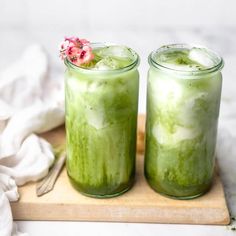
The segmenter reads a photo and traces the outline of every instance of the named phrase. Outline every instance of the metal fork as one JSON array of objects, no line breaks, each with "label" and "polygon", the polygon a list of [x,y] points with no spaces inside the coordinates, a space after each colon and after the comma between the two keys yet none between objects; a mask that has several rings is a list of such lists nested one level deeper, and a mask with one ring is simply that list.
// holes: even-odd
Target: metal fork
[{"label": "metal fork", "polygon": [[49,172],[47,176],[43,178],[43,180],[39,182],[36,186],[36,193],[38,197],[39,197],[53,190],[55,183],[64,165],[66,158],[66,152],[63,152],[59,157],[55,164],[54,165]]}]

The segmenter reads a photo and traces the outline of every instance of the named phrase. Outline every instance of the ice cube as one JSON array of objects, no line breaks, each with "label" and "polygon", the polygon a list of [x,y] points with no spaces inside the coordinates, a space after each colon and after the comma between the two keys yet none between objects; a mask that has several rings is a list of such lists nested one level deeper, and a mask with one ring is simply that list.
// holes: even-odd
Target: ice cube
[{"label": "ice cube", "polygon": [[176,131],[173,136],[173,139],[178,142],[184,140],[190,140],[195,138],[200,134],[201,130],[196,128],[188,128],[180,126],[176,126]]},{"label": "ice cube", "polygon": [[200,134],[201,130],[196,128],[195,129],[191,128],[188,128],[180,126],[176,126],[175,128],[175,132],[173,133],[171,132],[162,125],[160,124],[156,124],[153,128],[152,132],[154,137],[156,138],[157,142],[163,145],[174,145],[182,141],[187,140],[191,140],[195,138]]},{"label": "ice cube", "polygon": [[103,58],[106,57],[115,57],[126,58],[133,59],[134,57],[133,53],[132,53],[131,49],[128,48],[124,46],[112,45],[114,46],[109,46],[102,48],[101,49],[97,51],[97,55]]},{"label": "ice cube", "polygon": [[152,88],[155,92],[154,91],[153,95],[155,98],[154,100],[158,101],[158,103],[163,104],[170,104],[174,105],[179,102],[179,99],[181,99],[183,91],[182,92],[182,87],[178,82],[178,81],[173,80],[163,77],[163,79],[156,80],[154,79],[150,81]]},{"label": "ice cube", "polygon": [[118,62],[118,61],[113,58],[109,56],[106,56],[97,63],[96,62],[95,68],[99,70],[106,70],[119,69],[120,67],[120,66]]},{"label": "ice cube", "polygon": [[155,124],[152,130],[152,133],[158,143],[165,145],[166,144],[170,144],[171,142],[170,143],[170,139],[169,135],[170,136],[167,130],[160,124],[156,124],[156,126]]},{"label": "ice cube", "polygon": [[189,52],[189,59],[191,59],[191,60],[196,62],[202,65],[202,66],[209,67],[207,68],[214,66],[214,61],[212,59],[210,54],[203,48],[192,48]]},{"label": "ice cube", "polygon": [[84,80],[80,80],[76,77],[71,77],[71,78],[67,80],[67,82],[69,90],[73,91],[73,94],[79,94],[81,92],[86,92],[87,90],[87,82]]},{"label": "ice cube", "polygon": [[105,127],[106,124],[104,120],[104,111],[100,110],[98,110],[87,108],[86,114],[88,123],[90,125],[97,129],[101,129]]}]

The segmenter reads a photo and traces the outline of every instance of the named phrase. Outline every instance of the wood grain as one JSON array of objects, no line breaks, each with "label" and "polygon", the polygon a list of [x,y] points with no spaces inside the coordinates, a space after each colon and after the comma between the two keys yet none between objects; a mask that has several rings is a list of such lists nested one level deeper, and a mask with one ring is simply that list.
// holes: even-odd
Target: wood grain
[{"label": "wood grain", "polygon": [[[143,155],[137,153],[137,168],[136,181],[134,187],[126,193],[118,197],[107,199],[95,199],[84,196],[73,189],[69,182],[65,169],[62,172],[55,186],[53,191],[39,198],[36,196],[35,187],[35,183],[30,183],[25,186],[19,188],[21,198],[19,202],[11,203],[14,220],[66,220],[70,221],[74,220],[83,221],[101,221],[124,222],[138,222],[161,223],[207,224],[224,225],[229,224],[230,219],[226,203],[222,184],[218,175],[216,175],[211,190],[203,196],[192,200],[175,200],[167,198],[158,194],[151,189],[146,182],[143,173]],[[51,143],[58,145],[65,141],[64,127],[60,127],[55,130],[44,135]],[[143,117],[142,120],[144,126]]]}]

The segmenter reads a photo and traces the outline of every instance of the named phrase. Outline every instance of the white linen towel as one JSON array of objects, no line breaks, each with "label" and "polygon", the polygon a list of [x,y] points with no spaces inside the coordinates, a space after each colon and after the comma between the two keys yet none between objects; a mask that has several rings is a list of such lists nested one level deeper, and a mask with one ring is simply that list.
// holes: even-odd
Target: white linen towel
[{"label": "white linen towel", "polygon": [[35,181],[40,179],[47,174],[50,166],[54,160],[54,155],[51,145],[45,140],[37,136],[37,134],[50,130],[64,123],[64,107],[63,80],[48,80],[48,61],[45,53],[39,45],[33,45],[26,49],[21,58],[0,74],[0,236],[23,235],[27,235],[18,231],[16,226],[13,222],[9,201],[17,201],[20,197],[17,190],[17,185],[22,185],[30,181]]}]

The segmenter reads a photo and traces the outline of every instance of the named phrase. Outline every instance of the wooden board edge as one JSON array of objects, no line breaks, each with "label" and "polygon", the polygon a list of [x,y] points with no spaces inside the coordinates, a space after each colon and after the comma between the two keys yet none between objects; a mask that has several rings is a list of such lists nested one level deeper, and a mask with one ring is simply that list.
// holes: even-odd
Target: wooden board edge
[{"label": "wooden board edge", "polygon": [[[145,212],[142,207],[136,207],[104,206],[85,206],[58,204],[53,205],[45,204],[31,204],[27,203],[17,204],[11,203],[14,217],[14,220],[29,220],[60,221],[79,221],[102,222],[116,222],[139,223],[157,223],[180,224],[209,225],[228,225],[230,222],[230,218],[227,209],[219,208],[201,209],[197,208],[188,210],[187,212],[183,209],[178,208],[174,209],[164,209],[165,214],[163,216],[163,208],[145,207]],[[57,212],[55,215],[54,210],[56,206]],[[211,218],[207,216],[211,214]],[[78,215],[77,212],[81,212]]]}]

